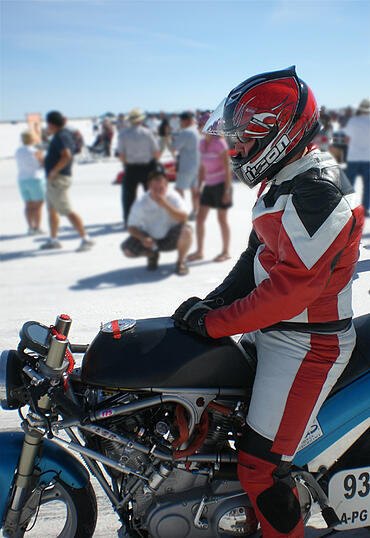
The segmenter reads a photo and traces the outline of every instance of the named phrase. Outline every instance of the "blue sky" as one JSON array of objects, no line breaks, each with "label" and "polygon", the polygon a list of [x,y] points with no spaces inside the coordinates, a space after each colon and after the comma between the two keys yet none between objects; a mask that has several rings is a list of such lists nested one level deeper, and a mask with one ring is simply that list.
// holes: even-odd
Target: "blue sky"
[{"label": "blue sky", "polygon": [[81,117],[99,115],[109,110],[115,113],[137,107],[147,110],[179,111],[191,108],[214,108],[234,85],[254,74],[295,65],[299,76],[311,86],[320,105],[334,108],[357,103],[370,93],[370,0],[210,0],[187,1],[63,0],[1,0],[1,95],[0,120],[23,119],[26,112],[39,112],[44,115],[49,109],[60,109],[67,117]]}]

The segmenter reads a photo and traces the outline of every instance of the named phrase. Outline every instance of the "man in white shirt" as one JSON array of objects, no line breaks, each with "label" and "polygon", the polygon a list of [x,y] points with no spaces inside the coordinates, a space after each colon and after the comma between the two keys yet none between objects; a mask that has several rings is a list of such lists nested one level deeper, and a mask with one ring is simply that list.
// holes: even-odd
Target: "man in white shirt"
[{"label": "man in white shirt", "polygon": [[357,176],[361,176],[363,181],[362,204],[364,207],[366,216],[370,216],[370,99],[363,99],[360,104],[355,115],[348,122],[345,129],[345,133],[349,139],[349,145],[347,159],[347,166],[346,173],[350,181],[353,185]]},{"label": "man in white shirt", "polygon": [[148,261],[147,270],[155,270],[158,266],[159,252],[177,250],[178,254],[178,259],[176,263],[176,273],[181,276],[186,275],[189,271],[185,258],[190,248],[192,240],[192,229],[186,222],[188,217],[182,197],[176,191],[168,189],[168,181],[163,166],[158,163],[153,171],[148,176],[148,191],[135,201],[131,209],[128,220],[128,231],[130,235],[120,246],[127,257],[147,256]]}]

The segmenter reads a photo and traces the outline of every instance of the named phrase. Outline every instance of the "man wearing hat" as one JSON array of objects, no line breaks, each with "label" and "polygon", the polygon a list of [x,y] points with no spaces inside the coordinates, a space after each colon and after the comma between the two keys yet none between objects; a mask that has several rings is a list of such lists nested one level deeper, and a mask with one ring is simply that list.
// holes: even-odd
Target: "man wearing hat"
[{"label": "man wearing hat", "polygon": [[128,231],[130,235],[120,246],[127,257],[147,256],[147,270],[157,270],[160,251],[170,251],[177,250],[178,254],[175,270],[178,275],[186,275],[189,270],[185,260],[186,255],[191,245],[192,237],[192,229],[187,223],[187,214],[182,197],[174,189],[168,189],[168,182],[164,168],[161,164],[157,163],[154,169],[149,173],[148,182],[148,191],[136,200],[133,205],[128,220]]},{"label": "man wearing hat", "polygon": [[353,186],[357,176],[361,176],[363,182],[362,203],[364,207],[366,216],[370,216],[370,99],[363,99],[357,108],[356,115],[351,118],[346,125],[345,132],[349,140],[349,145],[347,159],[347,168],[346,173]]},{"label": "man wearing hat", "polygon": [[145,116],[139,108],[135,108],[130,111],[128,118],[130,125],[127,129],[123,129],[119,135],[117,151],[122,162],[125,168],[125,177],[122,183],[122,196],[123,218],[126,227],[129,213],[132,205],[136,198],[137,188],[140,183],[147,189],[148,174],[153,167],[153,165],[159,158],[159,146],[154,136],[149,129],[142,124]]}]

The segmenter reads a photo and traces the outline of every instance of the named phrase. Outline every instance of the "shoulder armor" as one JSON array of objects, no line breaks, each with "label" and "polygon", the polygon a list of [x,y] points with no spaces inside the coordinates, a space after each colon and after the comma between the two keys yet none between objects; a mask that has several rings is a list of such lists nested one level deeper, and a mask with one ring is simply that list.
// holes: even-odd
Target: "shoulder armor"
[{"label": "shoulder armor", "polygon": [[340,167],[339,165],[335,166],[325,167],[321,169],[319,168],[312,168],[294,177],[292,181],[295,185],[300,184],[301,181],[322,181],[330,183],[344,195],[354,192],[354,190],[346,175]]},{"label": "shoulder armor", "polygon": [[339,166],[321,169],[317,168],[313,168],[298,175],[292,180],[294,184],[291,190],[292,196],[292,202],[299,218],[309,234],[311,238],[320,227],[335,210],[345,195],[352,192],[352,187]]},{"label": "shoulder armor", "polygon": [[329,167],[321,169],[321,179],[324,181],[329,181],[339,189],[343,195],[347,195],[354,192],[353,186],[351,184],[346,175],[340,167],[341,166],[335,167]]}]

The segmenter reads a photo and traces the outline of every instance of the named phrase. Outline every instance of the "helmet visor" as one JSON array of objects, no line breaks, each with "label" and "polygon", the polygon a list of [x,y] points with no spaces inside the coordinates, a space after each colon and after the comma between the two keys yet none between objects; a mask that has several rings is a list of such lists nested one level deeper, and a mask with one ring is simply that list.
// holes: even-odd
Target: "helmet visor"
[{"label": "helmet visor", "polygon": [[230,150],[234,150],[237,141],[244,143],[248,141],[251,137],[246,129],[235,130],[231,129],[226,130],[225,126],[224,115],[224,110],[227,99],[225,97],[213,112],[204,126],[202,130],[203,133],[208,134],[219,136],[224,136],[228,145]]},{"label": "helmet visor", "polygon": [[228,134],[224,132],[224,121],[223,117],[225,104],[226,102],[226,98],[224,98],[214,111],[211,114],[208,120],[203,127],[202,132],[206,134],[217,135],[219,136],[222,135],[224,136]]}]

